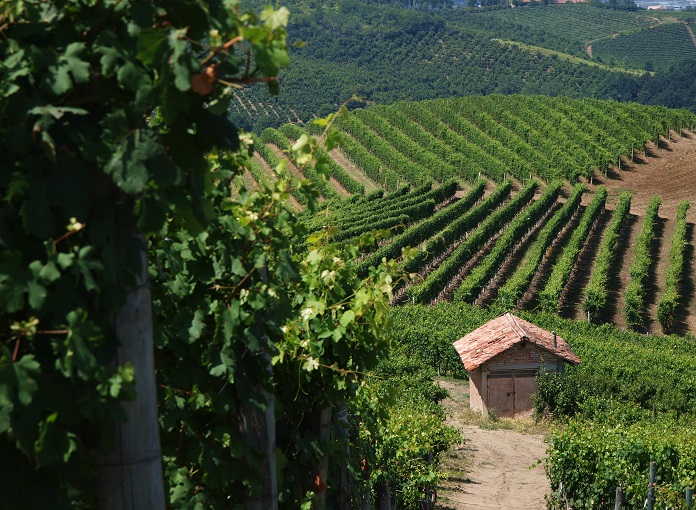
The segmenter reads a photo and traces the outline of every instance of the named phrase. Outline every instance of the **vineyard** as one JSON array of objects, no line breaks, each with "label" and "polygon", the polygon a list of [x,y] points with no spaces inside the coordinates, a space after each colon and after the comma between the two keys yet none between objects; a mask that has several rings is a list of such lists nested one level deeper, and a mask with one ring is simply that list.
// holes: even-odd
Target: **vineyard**
[{"label": "vineyard", "polygon": [[[613,510],[616,486],[622,486],[626,500],[623,508],[643,509],[647,491],[649,462],[657,461],[657,498],[661,505],[653,508],[685,508],[684,489],[696,485],[696,463],[694,453],[693,407],[696,403],[696,347],[691,337],[645,335],[623,331],[610,325],[596,326],[585,322],[562,319],[553,314],[521,312],[523,318],[572,340],[573,348],[583,361],[562,377],[549,374],[539,380],[539,406],[555,417],[567,421],[554,432],[545,467],[554,496],[562,483],[571,508],[594,510]],[[461,371],[461,363],[450,342],[464,331],[472,331],[497,316],[498,311],[472,306],[465,303],[440,303],[431,307],[419,305],[394,308],[391,316],[397,326],[395,336],[401,350],[413,358],[421,359],[442,373]]]},{"label": "vineyard", "polygon": [[[541,5],[526,9],[505,9],[476,13],[476,23],[485,23],[489,20],[493,26],[502,27],[498,30],[510,30],[509,26],[517,27],[520,41],[574,54],[586,56],[585,47],[593,41],[610,37],[618,32],[631,31],[656,25],[656,20],[650,17],[644,12],[633,12],[601,10],[584,3],[566,3],[561,5],[545,6]],[[542,40],[536,34],[543,34]]]},{"label": "vineyard", "polygon": [[[670,232],[678,220],[674,204],[668,204],[658,219],[659,197],[633,207],[631,191],[618,194],[611,182],[652,156],[657,141],[663,145],[692,129],[696,116],[684,111],[607,101],[531,96],[490,96],[396,104],[357,110],[336,119],[343,136],[337,159],[321,151],[325,178],[314,168],[305,168],[303,177],[314,183],[321,200],[319,216],[306,216],[311,232],[327,220],[336,228],[335,241],[345,243],[377,229],[390,232],[376,247],[364,248],[357,269],[363,277],[383,258],[400,260],[413,279],[396,290],[395,303],[434,304],[442,300],[520,309],[537,309],[594,322],[610,322],[639,331],[686,331],[691,329],[684,282],[684,225],[671,256],[668,241],[656,245],[654,238],[668,224]],[[251,169],[283,166],[297,176],[297,155],[290,149],[307,131],[296,125],[286,125],[279,129],[267,128],[255,139],[257,152]],[[668,280],[653,285],[656,258],[676,259]],[[618,249],[632,233],[639,238],[632,249]],[[630,282],[619,278],[620,267],[630,268]],[[380,189],[364,195],[366,179]],[[679,217],[685,222],[685,204]],[[658,314],[657,301],[664,301]]]},{"label": "vineyard", "polygon": [[625,68],[645,69],[651,71],[660,68],[667,68],[686,60],[692,60],[696,58],[696,44],[692,38],[690,25],[679,23],[670,23],[632,33],[623,34],[617,37],[595,42],[592,46],[593,56],[603,62]]},{"label": "vineyard", "polygon": [[696,107],[687,91],[696,77],[696,59],[667,74],[592,63],[591,47],[632,31],[670,32],[694,20],[613,12],[624,0],[560,9],[500,5],[450,10],[447,0],[289,2],[291,9],[246,2],[49,2],[11,2],[1,15],[0,143],[6,170],[0,173],[0,483],[3,509],[164,508],[324,509],[328,508],[435,509],[446,457],[465,442],[441,405],[449,394],[433,377],[467,377],[451,341],[509,309],[566,338],[582,360],[563,374],[537,373],[536,415],[559,421],[545,466],[552,490],[566,497],[566,507],[611,510],[608,491],[620,483],[630,508],[640,508],[645,462],[658,461],[659,507],[682,508],[682,492],[696,483],[693,424],[696,395],[696,290],[694,253],[696,114],[665,105]]},{"label": "vineyard", "polygon": [[362,2],[357,5],[348,0],[333,0],[332,8],[315,9],[300,1],[292,0],[290,4],[297,4],[290,30],[292,66],[279,74],[280,91],[277,96],[269,96],[261,83],[235,91],[230,116],[236,125],[259,132],[268,127],[278,128],[286,122],[311,122],[313,118],[326,116],[354,95],[364,100],[364,105],[353,104],[349,107],[472,95],[509,94],[532,94],[609,99],[696,109],[691,90],[695,72],[688,57],[695,51],[686,24],[693,22],[693,14],[618,11],[584,3],[522,5],[514,8],[454,9],[423,11]]}]

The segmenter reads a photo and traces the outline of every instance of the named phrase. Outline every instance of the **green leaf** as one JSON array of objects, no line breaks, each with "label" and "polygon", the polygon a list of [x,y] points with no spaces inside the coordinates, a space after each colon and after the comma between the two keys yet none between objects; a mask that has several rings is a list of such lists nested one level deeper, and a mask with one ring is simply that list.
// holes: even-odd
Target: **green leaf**
[{"label": "green leaf", "polygon": [[36,281],[30,281],[27,283],[28,299],[29,304],[34,310],[38,310],[43,304],[48,294],[47,289],[42,285]]},{"label": "green leaf", "polygon": [[231,273],[235,275],[241,276],[245,276],[247,273],[240,259],[238,258],[234,258],[232,262]]},{"label": "green leaf", "polygon": [[22,405],[27,406],[31,403],[34,395],[38,389],[38,385],[35,379],[40,373],[40,365],[31,354],[20,357],[17,361],[12,362],[8,351],[0,359],[0,387],[5,386],[16,391],[17,398]]},{"label": "green leaf", "polygon": [[0,310],[9,313],[13,313],[21,309],[24,305],[24,294],[26,289],[25,282],[27,277],[16,269],[22,266],[22,259],[21,254],[17,251],[9,250],[0,254]]},{"label": "green leaf", "polygon": [[41,266],[38,272],[38,278],[44,282],[49,284],[54,282],[60,278],[61,274],[57,267],[55,262],[52,260]]},{"label": "green leaf", "polygon": [[282,7],[276,10],[271,6],[266,6],[262,12],[260,17],[266,27],[273,31],[279,28],[287,26],[290,12],[286,7]]},{"label": "green leaf", "polygon": [[350,323],[354,321],[356,316],[355,312],[352,310],[348,310],[341,316],[340,323],[343,327],[347,327]]},{"label": "green leaf", "polygon": [[169,490],[169,500],[172,505],[176,506],[189,498],[189,494],[196,490],[196,484],[192,482],[189,476],[189,469],[184,467],[179,469],[172,474],[169,478],[170,489]]},{"label": "green leaf", "polygon": [[203,332],[205,328],[204,315],[201,310],[196,310],[194,313],[193,319],[190,326],[188,330],[189,338],[189,342],[192,342],[201,338]]},{"label": "green leaf", "polygon": [[61,95],[67,92],[73,88],[74,83],[82,83],[88,81],[90,76],[90,66],[88,62],[81,60],[80,56],[85,48],[85,44],[81,42],[73,42],[67,46],[64,53],[57,60],[56,64],[48,67],[49,73],[45,76],[44,81],[50,91],[56,95]]},{"label": "green leaf", "polygon": [[29,75],[30,71],[24,50],[20,49],[6,57],[4,61],[0,61],[0,76],[4,76],[0,81],[0,97],[8,97],[22,89],[16,82],[18,78]]},{"label": "green leaf", "polygon": [[27,113],[31,115],[50,116],[57,120],[61,119],[66,113],[77,115],[86,115],[88,111],[80,108],[48,105],[31,108]]},{"label": "green leaf", "polygon": [[138,59],[146,65],[152,65],[160,52],[162,52],[165,46],[169,36],[166,30],[143,30],[139,36],[139,46]]},{"label": "green leaf", "polygon": [[75,253],[58,253],[56,259],[57,262],[61,269],[65,270],[73,265],[75,257]]},{"label": "green leaf", "polygon": [[101,262],[94,257],[94,248],[91,246],[85,246],[79,249],[77,257],[75,261],[75,266],[80,275],[82,276],[86,290],[91,291],[99,290],[99,287],[94,278],[93,272],[99,272],[103,270]]},{"label": "green leaf", "polygon": [[168,40],[171,53],[168,63],[174,76],[174,86],[180,91],[185,92],[191,89],[191,77],[197,64],[197,62],[190,53],[185,39],[186,35],[186,29],[181,30],[172,30],[168,36]]},{"label": "green leaf", "polygon": [[66,377],[71,377],[75,375],[84,380],[88,380],[100,367],[100,363],[94,355],[89,342],[99,339],[104,335],[89,319],[87,313],[83,310],[73,310],[66,316],[68,333],[64,341],[56,344],[56,352],[55,367]]},{"label": "green leaf", "polygon": [[214,377],[220,377],[226,374],[227,370],[227,365],[223,363],[211,368],[210,370],[210,374]]},{"label": "green leaf", "polygon": [[341,132],[337,129],[332,126],[328,131],[325,141],[326,150],[330,151],[337,147],[341,144],[342,138]]},{"label": "green leaf", "polygon": [[143,192],[150,179],[147,163],[161,153],[163,147],[158,143],[157,134],[138,130],[120,143],[116,148],[111,159],[105,166],[105,172],[111,176],[116,184],[126,193],[133,194]]},{"label": "green leaf", "polygon": [[122,381],[120,377],[110,377],[109,393],[112,398],[116,398],[119,396],[122,386]]},{"label": "green leaf", "polygon": [[34,446],[37,461],[40,466],[46,466],[61,462],[66,463],[77,449],[76,435],[55,424],[59,414],[55,411],[40,423],[39,436]]},{"label": "green leaf", "polygon": [[6,433],[11,427],[11,416],[14,409],[14,406],[10,399],[2,393],[2,388],[0,388],[0,434]]},{"label": "green leaf", "polygon": [[95,53],[103,55],[100,60],[102,68],[102,74],[108,77],[116,75],[118,82],[127,90],[135,92],[149,88],[151,85],[151,80],[146,71],[138,66],[131,60],[130,56],[123,51],[116,35],[110,31],[105,31],[100,33],[95,42]]}]

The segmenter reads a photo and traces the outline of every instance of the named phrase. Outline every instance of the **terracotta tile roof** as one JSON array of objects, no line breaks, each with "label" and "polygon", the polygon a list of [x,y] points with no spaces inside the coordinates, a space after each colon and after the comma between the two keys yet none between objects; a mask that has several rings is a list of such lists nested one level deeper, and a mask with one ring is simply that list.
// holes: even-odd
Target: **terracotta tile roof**
[{"label": "terracotta tile roof", "polygon": [[526,321],[508,312],[492,320],[453,343],[465,367],[469,371],[474,370],[495,356],[524,340],[528,341],[574,364],[580,363],[580,359],[563,339],[557,336],[555,346],[553,334],[527,321]]}]

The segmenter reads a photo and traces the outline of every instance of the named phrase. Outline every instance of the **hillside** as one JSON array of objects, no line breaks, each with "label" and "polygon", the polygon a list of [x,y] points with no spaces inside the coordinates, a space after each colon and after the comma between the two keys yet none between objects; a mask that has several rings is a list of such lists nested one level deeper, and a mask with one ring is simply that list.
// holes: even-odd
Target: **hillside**
[{"label": "hillside", "polygon": [[[403,246],[419,247],[419,252],[404,267],[419,277],[396,293],[396,302],[436,303],[442,299],[525,309],[541,307],[566,317],[586,320],[588,309],[594,322],[608,321],[626,327],[623,296],[630,279],[628,273],[634,258],[633,246],[652,196],[661,196],[655,240],[650,245],[649,279],[641,290],[642,323],[632,327],[657,333],[664,331],[656,311],[664,289],[678,205],[696,194],[696,140],[688,130],[696,117],[687,112],[609,102],[521,96],[489,96],[481,98],[400,104],[357,111],[337,121],[345,136],[339,149],[328,156],[331,179],[324,182],[312,169],[305,169],[305,176],[316,182],[338,229],[336,240],[345,242],[375,228],[392,230],[393,238],[382,242],[378,250],[365,252],[358,268],[363,274],[382,257],[399,258]],[[298,126],[286,125],[279,131],[268,128],[259,139],[257,166],[276,166],[304,131]],[[675,332],[696,332],[696,306],[692,290],[691,251],[687,252],[680,309],[669,328]],[[598,305],[590,304],[587,291],[601,257],[610,258]],[[630,204],[616,226],[610,225],[621,194],[630,191]],[[599,257],[600,249],[614,230],[621,246]],[[349,189],[358,194],[380,187],[389,193],[351,197],[349,208],[342,204]],[[686,217],[690,226],[696,218],[692,207]],[[296,176],[299,171],[291,161],[287,165]],[[574,187],[561,181],[579,182]]]},{"label": "hillside", "polygon": [[689,35],[689,17],[656,16],[646,11],[624,12],[581,4],[539,5],[489,9],[444,9],[425,11],[367,4],[350,0],[341,0],[320,9],[301,4],[302,9],[294,10],[289,36],[299,45],[291,50],[291,66],[280,74],[280,94],[270,98],[261,84],[235,92],[231,116],[238,125],[259,131],[289,122],[307,122],[315,116],[325,116],[356,94],[366,105],[384,104],[477,94],[514,93],[589,97],[693,108],[696,95],[690,92],[696,72],[692,65],[696,47]]}]

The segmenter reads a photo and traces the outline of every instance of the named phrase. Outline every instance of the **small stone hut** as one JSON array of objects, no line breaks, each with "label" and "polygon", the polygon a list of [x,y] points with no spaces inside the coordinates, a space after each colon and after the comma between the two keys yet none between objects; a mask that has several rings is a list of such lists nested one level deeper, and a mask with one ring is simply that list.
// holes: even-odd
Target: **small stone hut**
[{"label": "small stone hut", "polygon": [[581,361],[567,343],[553,332],[549,332],[508,312],[506,312],[453,343],[470,377],[470,407],[487,416],[490,410],[494,410],[496,416],[503,417],[531,414],[533,410],[531,397],[538,389],[535,377],[542,369],[546,371],[562,371],[566,363],[577,364]]}]

